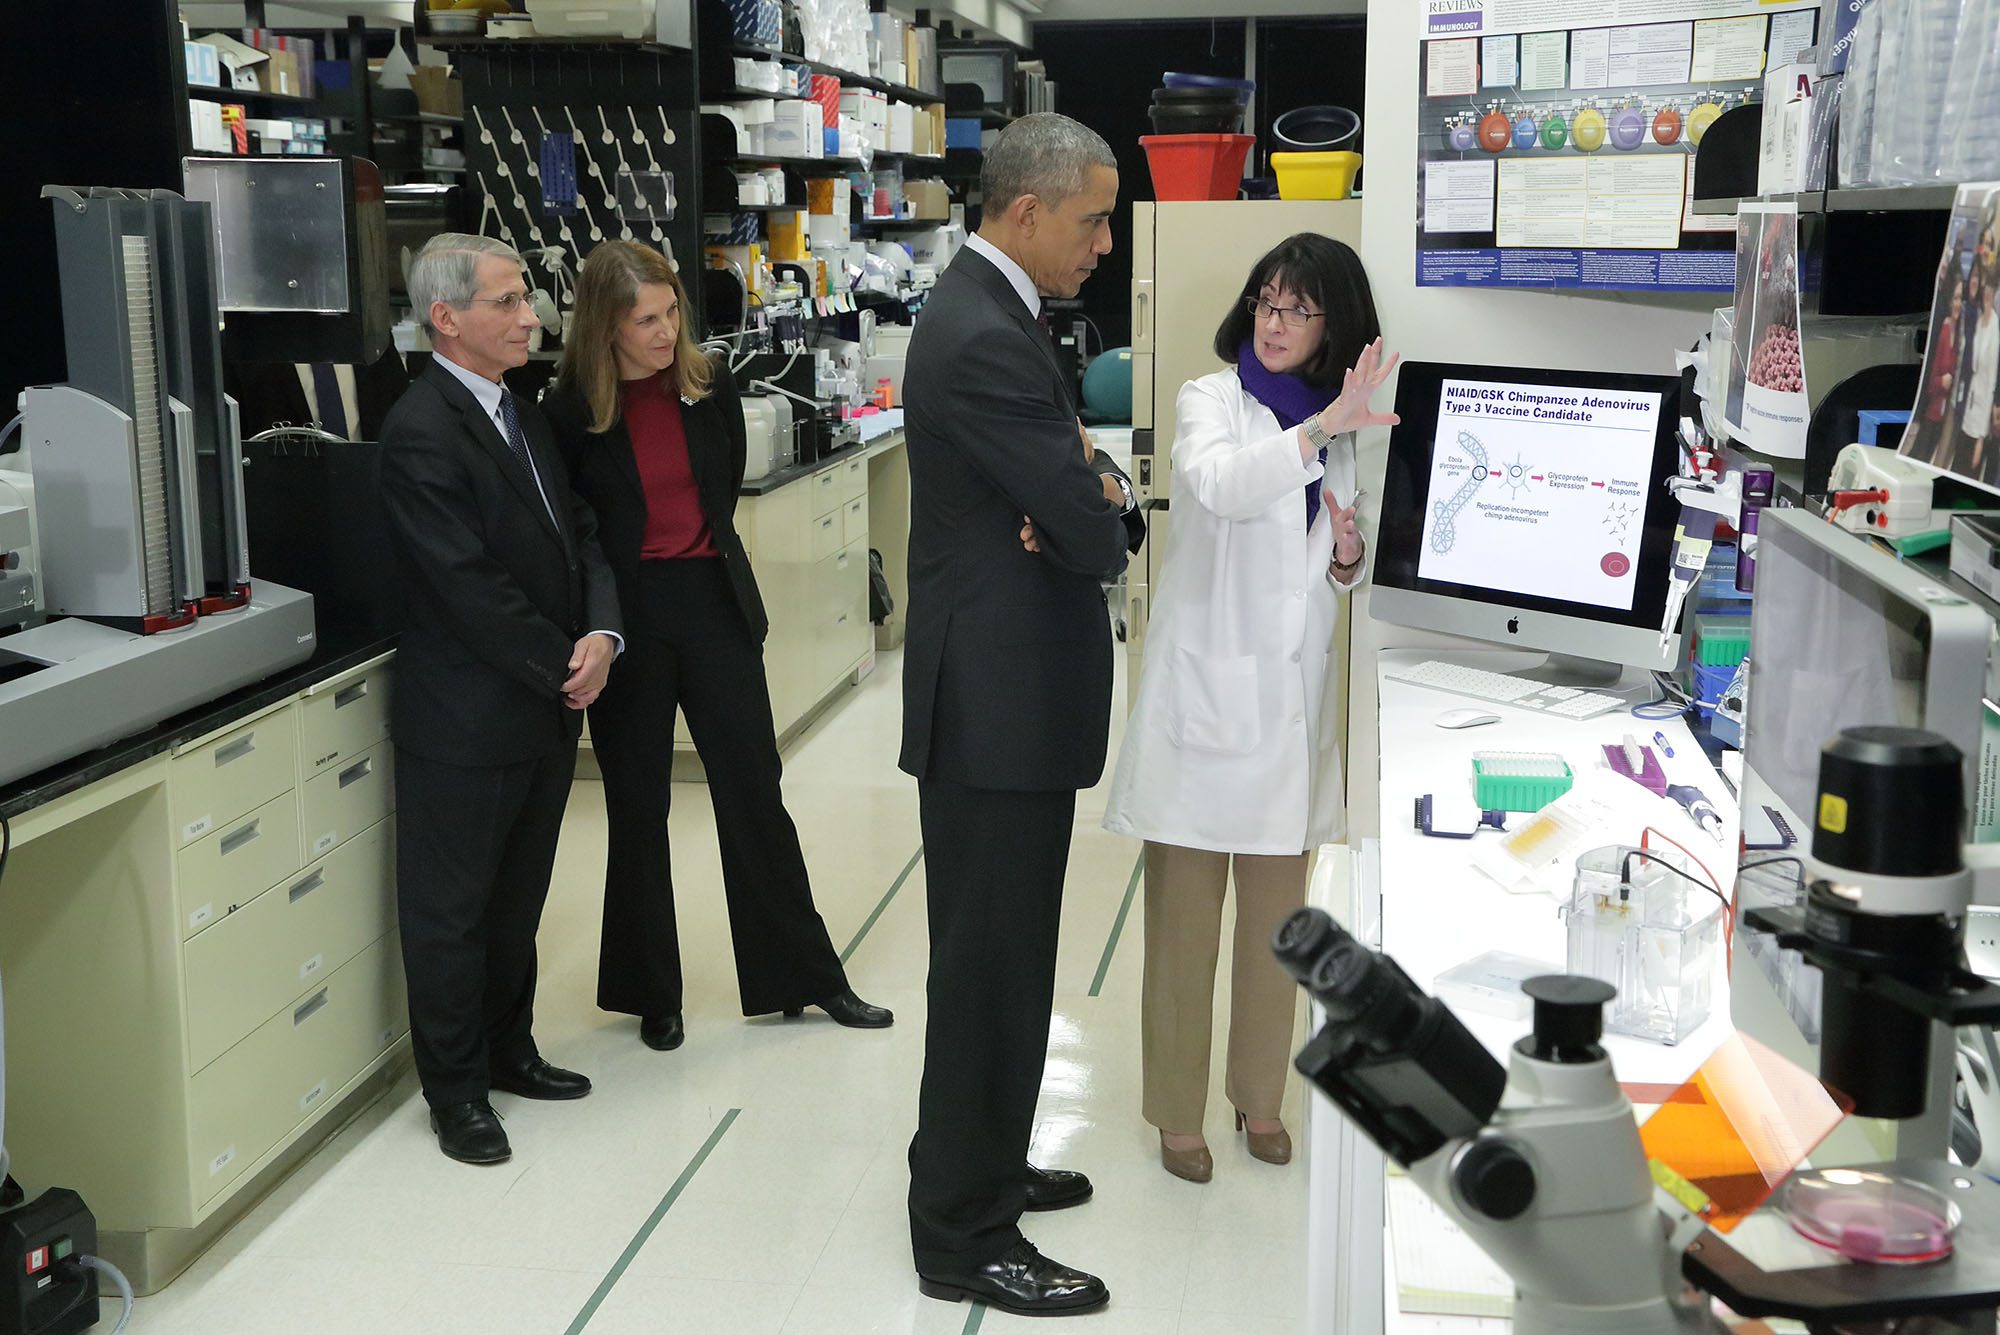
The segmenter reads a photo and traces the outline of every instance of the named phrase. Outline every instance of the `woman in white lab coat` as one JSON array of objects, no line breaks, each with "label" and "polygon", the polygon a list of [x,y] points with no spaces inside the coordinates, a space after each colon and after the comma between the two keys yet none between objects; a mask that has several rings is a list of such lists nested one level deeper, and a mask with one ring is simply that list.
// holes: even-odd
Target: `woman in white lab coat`
[{"label": "woman in white lab coat", "polygon": [[1163,1166],[1190,1181],[1208,1181],[1213,1161],[1202,1135],[1221,912],[1233,860],[1237,906],[1225,1090],[1255,1158],[1288,1162],[1291,1142],[1280,1120],[1296,991],[1268,947],[1273,928],[1304,901],[1307,850],[1344,833],[1343,789],[1337,744],[1319,716],[1333,667],[1330,651],[1338,598],[1362,579],[1366,551],[1354,520],[1358,489],[1352,431],[1397,420],[1367,404],[1396,361],[1381,355],[1378,321],[1364,269],[1349,246],[1306,232],[1288,239],[1260,260],[1215,336],[1215,352],[1232,366],[1182,386],[1172,456],[1172,521],[1139,679],[1104,821],[1105,828],[1145,840],[1145,972],[1142,996],[1144,1117],[1160,1130]]}]

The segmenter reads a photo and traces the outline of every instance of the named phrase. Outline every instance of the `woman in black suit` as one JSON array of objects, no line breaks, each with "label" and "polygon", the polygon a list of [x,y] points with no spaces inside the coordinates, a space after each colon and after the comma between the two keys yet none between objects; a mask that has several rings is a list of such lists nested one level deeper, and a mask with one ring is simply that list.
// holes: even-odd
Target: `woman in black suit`
[{"label": "woman in black suit", "polygon": [[815,906],[794,823],[781,803],[781,768],[761,651],[768,620],[732,516],[746,461],[746,434],[738,393],[726,364],[705,355],[683,325],[684,288],[664,256],[638,243],[608,240],[593,250],[580,276],[576,313],[544,409],[566,457],[575,490],[595,511],[626,621],[626,649],[590,714],[591,743],[603,777],[608,821],[608,851],[598,999],[601,1008],[640,1016],[642,1040],[666,1051],[683,1042],[682,987],[667,826],[676,709],[683,710],[713,798],[742,1009],[747,1016],[817,1005],[843,1026],[879,1029],[892,1023],[891,1012],[856,998]]}]

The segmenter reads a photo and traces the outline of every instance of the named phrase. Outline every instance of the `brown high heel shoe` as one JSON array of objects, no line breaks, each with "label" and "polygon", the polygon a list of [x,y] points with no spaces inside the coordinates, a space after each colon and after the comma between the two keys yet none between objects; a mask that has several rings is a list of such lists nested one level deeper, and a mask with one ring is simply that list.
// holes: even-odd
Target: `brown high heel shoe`
[{"label": "brown high heel shoe", "polygon": [[1292,1143],[1288,1132],[1281,1125],[1276,1132],[1258,1132],[1247,1129],[1245,1114],[1238,1110],[1235,1114],[1235,1128],[1245,1133],[1249,1153],[1255,1158],[1268,1163],[1279,1165],[1288,1164],[1292,1157]]},{"label": "brown high heel shoe", "polygon": [[1212,1154],[1205,1144],[1188,1149],[1174,1149],[1166,1143],[1166,1133],[1161,1130],[1161,1162],[1166,1171],[1185,1180],[1196,1183],[1206,1183],[1211,1180],[1213,1169]]}]

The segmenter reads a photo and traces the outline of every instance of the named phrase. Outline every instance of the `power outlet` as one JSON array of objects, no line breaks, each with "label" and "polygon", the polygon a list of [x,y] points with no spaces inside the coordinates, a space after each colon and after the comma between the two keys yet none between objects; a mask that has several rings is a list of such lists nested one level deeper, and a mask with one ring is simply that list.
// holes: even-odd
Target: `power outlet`
[{"label": "power outlet", "polygon": [[97,1273],[78,1269],[70,1257],[97,1252],[97,1238],[93,1216],[75,1191],[52,1187],[31,1202],[0,1213],[0,1275],[6,1275],[6,1295],[0,1295],[0,1335],[74,1335],[96,1325],[99,1314]]}]

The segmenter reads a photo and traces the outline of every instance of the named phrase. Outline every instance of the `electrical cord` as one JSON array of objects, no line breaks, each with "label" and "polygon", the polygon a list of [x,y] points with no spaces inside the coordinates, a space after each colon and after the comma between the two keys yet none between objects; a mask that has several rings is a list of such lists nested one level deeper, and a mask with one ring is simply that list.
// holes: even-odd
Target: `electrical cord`
[{"label": "electrical cord", "polygon": [[1653,721],[1679,717],[1694,703],[1693,697],[1674,684],[1669,674],[1656,671],[1652,673],[1656,688],[1662,693],[1656,699],[1631,706],[1629,712],[1633,717]]},{"label": "electrical cord", "polygon": [[1629,883],[1631,861],[1636,858],[1645,858],[1664,868],[1674,875],[1709,892],[1716,897],[1722,906],[1726,922],[1733,924],[1733,911],[1729,899],[1715,886],[1675,866],[1658,852],[1641,848],[1628,850],[1620,877]]},{"label": "electrical cord", "polygon": [[22,448],[22,440],[18,436],[11,446],[5,443],[8,436],[14,433],[24,420],[25,412],[17,414],[0,429],[0,457],[17,452]]},{"label": "electrical cord", "polygon": [[107,1277],[118,1290],[123,1306],[119,1319],[108,1335],[123,1335],[135,1307],[135,1298],[130,1282],[117,1267],[97,1256],[88,1254],[79,1254],[62,1264],[67,1265],[73,1264],[79,1269],[97,1272]]}]

